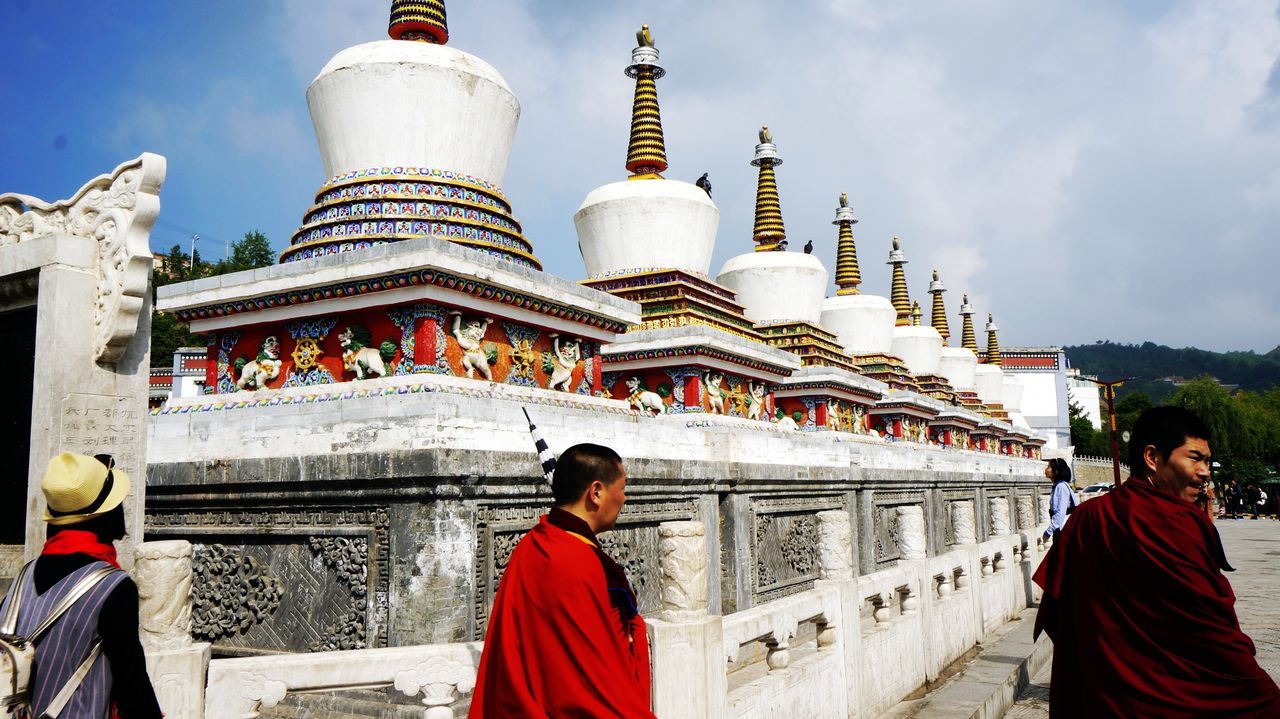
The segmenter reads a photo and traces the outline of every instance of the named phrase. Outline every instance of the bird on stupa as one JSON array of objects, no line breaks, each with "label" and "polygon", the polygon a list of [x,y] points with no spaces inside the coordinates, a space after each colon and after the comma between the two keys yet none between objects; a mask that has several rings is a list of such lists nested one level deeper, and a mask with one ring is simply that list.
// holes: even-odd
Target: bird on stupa
[{"label": "bird on stupa", "polygon": [[788,241],[784,239],[785,240],[777,241],[775,249],[777,251],[786,251],[788,243]]},{"label": "bird on stupa", "polygon": [[708,177],[708,173],[704,172],[701,177],[696,180],[695,185],[705,191],[708,197],[711,197],[712,193],[712,187]]},{"label": "bird on stupa", "polygon": [[804,254],[811,254],[813,250],[813,241],[809,240],[803,248]]}]

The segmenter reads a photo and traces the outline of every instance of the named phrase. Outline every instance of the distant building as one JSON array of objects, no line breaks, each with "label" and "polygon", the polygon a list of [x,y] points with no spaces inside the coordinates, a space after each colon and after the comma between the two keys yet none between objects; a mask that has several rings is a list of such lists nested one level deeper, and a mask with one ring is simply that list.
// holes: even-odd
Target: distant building
[{"label": "distant building", "polygon": [[150,373],[150,383],[149,406],[153,408],[162,406],[170,399],[174,397],[186,398],[198,396],[205,393],[207,358],[207,349],[200,347],[182,347],[173,354],[173,363],[171,367],[153,367]]},{"label": "distant building", "polygon": [[1067,389],[1069,402],[1077,407],[1090,422],[1094,429],[1099,430],[1103,429],[1101,387],[1088,380],[1097,378],[1091,375],[1082,375],[1077,368],[1067,368]]},{"label": "distant building", "polygon": [[[1009,347],[1001,349],[1001,368],[1009,378],[1022,385],[1021,412],[1031,429],[1047,437],[1046,449],[1062,449],[1071,446],[1068,407],[1068,360],[1062,347]],[[1095,413],[1098,409],[1096,400],[1092,406]]]}]

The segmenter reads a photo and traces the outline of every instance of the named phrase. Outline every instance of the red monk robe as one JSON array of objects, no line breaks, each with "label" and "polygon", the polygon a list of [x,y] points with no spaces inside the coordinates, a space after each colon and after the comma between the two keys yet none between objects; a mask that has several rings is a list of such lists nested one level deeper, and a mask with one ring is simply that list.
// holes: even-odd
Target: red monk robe
[{"label": "red monk robe", "polygon": [[1131,479],[1116,490],[1078,506],[1033,579],[1045,590],[1034,632],[1046,631],[1054,642],[1051,688],[1051,716],[1056,718],[1099,717],[1158,717],[1162,719],[1221,717],[1280,717],[1280,690],[1256,661],[1253,642],[1239,628],[1231,585],[1219,569],[1228,567],[1218,535],[1206,515],[1192,504],[1160,490],[1141,479]]},{"label": "red monk robe", "polygon": [[635,597],[620,566],[604,554],[586,522],[555,507],[516,545],[494,601],[469,717],[473,719],[573,718],[655,718],[651,710],[649,653],[644,621],[635,608]]}]

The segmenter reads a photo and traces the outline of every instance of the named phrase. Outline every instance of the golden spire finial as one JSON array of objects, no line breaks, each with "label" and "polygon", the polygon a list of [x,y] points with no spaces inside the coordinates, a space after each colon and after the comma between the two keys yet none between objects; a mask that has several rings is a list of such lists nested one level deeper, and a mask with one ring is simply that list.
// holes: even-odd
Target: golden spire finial
[{"label": "golden spire finial", "polygon": [[987,340],[986,363],[1001,366],[1001,358],[998,339],[996,334],[998,329],[994,322],[991,314],[989,314],[986,329],[988,338]]},{"label": "golden spire finial", "polygon": [[392,0],[388,33],[393,40],[419,41],[442,45],[447,43],[448,37],[447,14],[444,0]]},{"label": "golden spire finial", "polygon": [[967,349],[977,354],[978,350],[972,317],[974,311],[970,303],[966,292],[962,297],[962,301],[960,313],[962,317],[962,337],[961,344],[964,349]]},{"label": "golden spire finial", "polygon": [[893,235],[892,242],[893,249],[886,264],[892,265],[891,302],[897,311],[896,326],[906,326],[910,325],[911,302],[905,277],[904,265],[908,262],[905,257],[905,253],[901,250],[899,238]]},{"label": "golden spire finial", "polygon": [[658,62],[659,56],[648,25],[644,25],[636,34],[638,45],[632,52],[632,63],[624,70],[628,76],[636,80],[630,135],[626,167],[634,179],[660,178],[668,166],[665,150],[665,145],[656,90],[656,80],[664,76],[665,71]]},{"label": "golden spire finial", "polygon": [[759,133],[760,143],[756,146],[755,155],[751,163],[759,168],[753,231],[753,239],[756,243],[756,251],[771,251],[779,249],[779,244],[785,241],[786,235],[781,210],[774,168],[782,163],[767,125],[763,125]]},{"label": "golden spire finial", "polygon": [[933,298],[931,317],[931,325],[942,337],[944,346],[948,344],[949,336],[949,329],[942,295],[946,290],[940,279],[938,270],[934,269],[932,273],[932,281],[928,290]]},{"label": "golden spire finial", "polygon": [[911,309],[911,326],[921,326],[922,322],[922,311],[918,301],[913,301]]},{"label": "golden spire finial", "polygon": [[834,224],[839,225],[835,282],[838,288],[837,295],[851,295],[858,294],[861,281],[855,243],[852,231],[852,225],[858,222],[849,206],[847,193],[841,193]]}]

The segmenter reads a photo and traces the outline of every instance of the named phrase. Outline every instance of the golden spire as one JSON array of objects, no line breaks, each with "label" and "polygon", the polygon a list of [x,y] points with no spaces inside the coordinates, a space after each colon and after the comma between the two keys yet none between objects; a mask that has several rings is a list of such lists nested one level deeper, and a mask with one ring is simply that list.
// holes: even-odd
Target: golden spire
[{"label": "golden spire", "polygon": [[934,269],[932,275],[932,281],[929,287],[929,293],[933,296],[931,318],[931,325],[942,337],[944,346],[948,345],[949,331],[944,304],[943,294],[946,290],[939,278],[938,270]]},{"label": "golden spire", "polygon": [[1001,359],[998,340],[996,335],[998,329],[993,320],[991,315],[989,314],[986,327],[987,337],[986,364],[1001,365]]},{"label": "golden spire", "polygon": [[974,313],[973,309],[969,302],[967,294],[962,295],[962,304],[960,309],[960,313],[962,317],[962,338],[961,343],[963,348],[972,351],[976,355],[978,351],[972,317]]},{"label": "golden spire", "polygon": [[760,142],[756,147],[755,156],[750,164],[759,168],[753,231],[753,239],[756,243],[756,251],[771,251],[779,249],[778,244],[784,241],[786,237],[775,176],[774,167],[783,163],[772,140],[771,134],[767,126],[762,126],[759,136]]},{"label": "golden spire", "polygon": [[627,76],[636,80],[632,114],[631,128],[626,167],[635,179],[660,178],[668,166],[656,89],[656,80],[664,76],[665,71],[658,63],[659,55],[647,24],[637,32],[638,46],[632,51],[632,64],[625,69]]},{"label": "golden spire", "polygon": [[849,206],[846,192],[842,193],[834,222],[839,227],[835,282],[838,288],[837,295],[849,295],[858,294],[861,279],[852,229],[852,225],[858,222]]},{"label": "golden spire", "polygon": [[444,0],[392,0],[388,33],[393,40],[419,41],[443,45],[448,39],[447,15]]},{"label": "golden spire", "polygon": [[905,257],[905,253],[900,249],[900,240],[895,235],[892,239],[892,249],[887,263],[893,266],[892,274],[891,301],[897,312],[895,326],[906,326],[910,325],[911,304],[903,267],[908,262]]},{"label": "golden spire", "polygon": [[922,311],[918,301],[913,301],[911,309],[911,326],[918,327],[922,325]]}]

